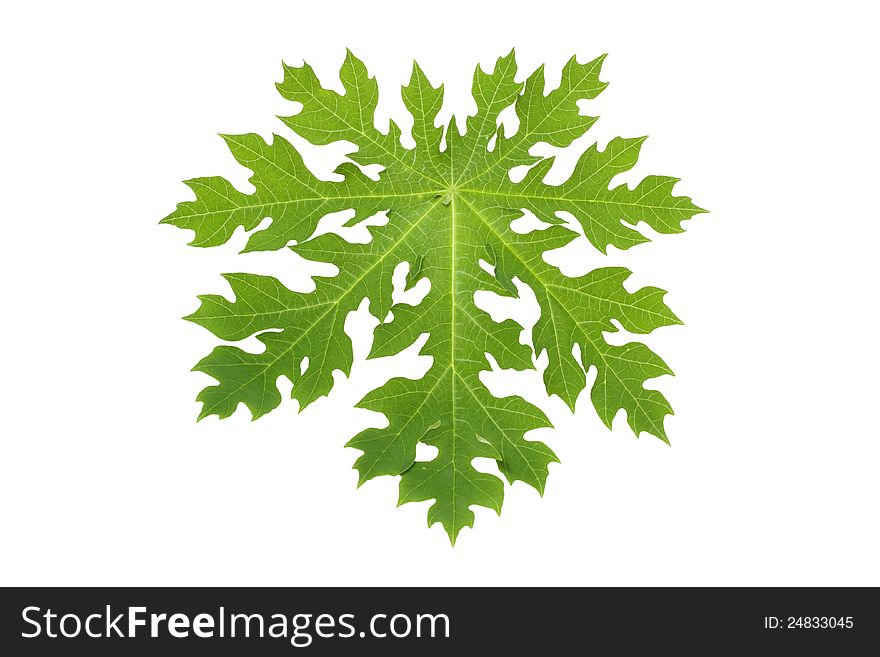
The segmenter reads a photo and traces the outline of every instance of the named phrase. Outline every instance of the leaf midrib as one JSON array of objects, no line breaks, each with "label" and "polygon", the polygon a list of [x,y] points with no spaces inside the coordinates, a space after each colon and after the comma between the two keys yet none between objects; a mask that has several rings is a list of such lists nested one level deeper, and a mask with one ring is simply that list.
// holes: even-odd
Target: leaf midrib
[{"label": "leaf midrib", "polygon": [[[422,177],[440,186],[444,186],[443,182],[439,181],[419,170],[401,158],[395,153],[389,150],[386,146],[375,139],[363,127],[359,129],[353,126],[343,117],[336,112],[328,104],[323,107],[351,130],[365,138],[395,160]],[[311,91],[306,89],[295,77],[290,78],[308,95],[314,95]],[[344,96],[337,93],[337,96],[344,97]],[[290,117],[290,119],[294,119],[296,115]]]},{"label": "leaf midrib", "polygon": [[[483,215],[481,210],[462,197],[462,201],[472,209],[482,222],[492,233],[522,264],[548,291],[549,295],[556,301],[558,306],[562,307],[574,322],[579,325],[578,318],[568,311],[567,307],[557,295],[553,293],[540,275],[531,267],[529,263],[510,247],[504,239]],[[647,415],[636,397],[630,393],[621,380],[609,365],[604,353],[598,347],[587,331],[584,331],[584,335],[602,361],[606,372],[611,372],[633,400],[636,405],[643,414]],[[656,428],[656,424],[651,420],[652,425]]]},{"label": "leaf midrib", "polygon": [[384,253],[369,267],[345,290],[335,299],[324,304],[316,304],[312,307],[328,306],[326,310],[317,318],[286,348],[275,358],[266,364],[264,371],[252,377],[233,390],[237,392],[257,379],[270,369],[274,367],[277,362],[291,353],[294,348],[313,330],[315,326],[346,298],[351,291],[360,283],[395,250],[404,240],[436,207],[441,201],[437,200],[404,232],[391,248]]}]

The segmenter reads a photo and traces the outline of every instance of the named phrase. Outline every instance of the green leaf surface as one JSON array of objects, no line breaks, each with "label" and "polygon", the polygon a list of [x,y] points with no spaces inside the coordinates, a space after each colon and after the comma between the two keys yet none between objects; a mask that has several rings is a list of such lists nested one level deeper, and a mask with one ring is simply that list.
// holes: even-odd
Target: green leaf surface
[{"label": "green leaf surface", "polygon": [[[226,243],[239,226],[250,232],[245,251],[292,249],[305,259],[336,264],[339,274],[317,280],[313,293],[292,292],[274,278],[252,274],[226,274],[234,299],[208,294],[189,318],[229,343],[255,335],[266,349],[255,355],[232,345],[219,346],[194,367],[218,381],[201,392],[202,416],[228,417],[243,403],[256,419],[280,405],[277,378],[288,377],[301,409],[332,390],[334,369],[349,374],[354,356],[342,323],[365,297],[380,323],[375,332],[370,358],[396,354],[429,333],[421,352],[434,360],[425,377],[417,380],[397,377],[365,396],[358,406],[385,414],[389,427],[363,431],[347,443],[361,452],[355,463],[361,483],[380,475],[400,476],[400,503],[430,500],[428,523],[441,522],[453,543],[462,528],[474,525],[473,505],[501,511],[504,482],[474,467],[474,458],[494,459],[507,482],[523,481],[543,494],[550,464],[558,460],[550,448],[525,434],[550,424],[543,412],[519,396],[494,397],[479,379],[492,356],[501,368],[534,369],[533,348],[520,343],[521,327],[511,320],[497,323],[474,304],[479,289],[516,297],[515,278],[533,288],[542,311],[532,335],[536,354],[547,350],[546,389],[572,406],[586,386],[588,368],[597,369],[590,397],[600,418],[608,427],[622,409],[636,435],[647,432],[667,441],[663,418],[673,411],[661,393],[644,387],[646,381],[672,371],[643,343],[609,344],[603,335],[618,328],[641,335],[680,322],[663,301],[664,291],[650,286],[630,293],[624,286],[629,270],[605,266],[573,279],[545,261],[544,254],[577,238],[556,213],[571,212],[591,244],[603,254],[610,244],[624,250],[648,240],[632,226],[643,222],[659,233],[681,233],[681,222],[703,211],[688,198],[672,195],[676,178],[649,176],[633,189],[610,181],[636,164],[644,138],[612,140],[605,148],[587,147],[567,180],[555,186],[543,181],[554,160],[529,154],[538,142],[566,148],[598,120],[582,114],[577,102],[594,98],[608,86],[599,77],[604,56],[583,64],[573,58],[564,66],[560,86],[546,94],[543,67],[518,82],[514,52],[499,59],[490,73],[477,68],[472,84],[478,111],[460,131],[453,120],[437,126],[444,90],[433,86],[417,64],[401,95],[413,119],[414,149],[403,147],[400,128],[392,121],[386,134],[373,127],[379,87],[362,62],[348,52],[340,73],[344,94],[324,88],[309,65],[285,67],[279,93],[303,106],[300,112],[280,120],[306,140],[321,145],[346,140],[358,149],[337,171],[342,181],[318,180],[292,144],[276,134],[269,143],[254,134],[224,136],[234,158],[252,171],[253,193],[242,193],[221,177],[198,178],[187,182],[197,199],[181,203],[163,222],[194,231],[193,246],[210,247]],[[389,223],[371,229],[371,242],[355,245],[332,233],[313,236],[322,216],[344,210],[356,212],[350,224],[385,210]],[[409,262],[408,288],[427,277],[431,290],[417,306],[393,302],[391,276],[400,262]],[[519,235],[509,225],[527,209],[549,225],[546,229]],[[506,135],[498,116],[513,105],[519,129]],[[415,461],[419,442],[438,448],[432,461]],[[519,183],[510,178],[512,167],[532,167]],[[361,172],[366,165],[381,165],[378,181]]]}]

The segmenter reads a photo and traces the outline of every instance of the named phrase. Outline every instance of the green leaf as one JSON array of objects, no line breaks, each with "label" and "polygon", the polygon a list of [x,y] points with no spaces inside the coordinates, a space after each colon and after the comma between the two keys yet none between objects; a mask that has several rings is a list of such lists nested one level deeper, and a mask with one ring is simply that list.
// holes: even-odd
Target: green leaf
[{"label": "green leaf", "polygon": [[[686,198],[672,195],[675,178],[648,176],[637,187],[611,186],[613,177],[635,166],[644,139],[613,139],[603,150],[593,145],[583,153],[568,180],[556,186],[543,182],[554,160],[529,154],[536,142],[566,148],[598,119],[581,114],[577,101],[594,98],[608,86],[598,78],[604,56],[581,65],[574,57],[564,67],[560,86],[546,94],[542,67],[520,82],[513,52],[497,61],[491,73],[477,68],[472,85],[478,111],[460,132],[454,121],[437,126],[444,90],[433,86],[417,64],[401,95],[413,119],[414,149],[403,147],[400,128],[392,121],[386,134],[373,127],[379,87],[362,62],[348,52],[340,73],[344,94],[323,87],[310,66],[285,67],[279,93],[303,106],[300,112],[280,120],[314,145],[347,140],[358,149],[337,171],[342,181],[318,180],[291,143],[277,135],[268,143],[255,134],[224,137],[235,159],[252,171],[253,194],[242,193],[221,177],[188,180],[197,199],[182,203],[163,222],[194,231],[193,246],[210,247],[226,243],[239,226],[250,232],[245,251],[291,249],[306,259],[336,264],[339,275],[319,279],[313,293],[292,292],[274,278],[252,274],[226,274],[234,299],[208,294],[189,318],[227,342],[255,336],[266,348],[255,355],[230,344],[218,347],[194,367],[218,381],[200,394],[201,416],[228,417],[243,402],[255,419],[279,406],[278,377],[288,377],[301,409],[332,390],[334,369],[349,374],[354,356],[342,323],[365,297],[374,316],[385,319],[375,330],[371,358],[398,353],[429,333],[421,352],[434,360],[425,377],[415,380],[397,377],[365,396],[358,406],[385,414],[389,427],[363,431],[347,443],[361,452],[355,463],[360,483],[380,475],[400,476],[400,503],[431,500],[428,523],[441,522],[453,543],[462,528],[474,525],[473,505],[501,511],[504,491],[503,481],[474,467],[474,458],[494,459],[507,482],[522,481],[543,493],[554,454],[545,444],[525,437],[530,430],[551,426],[543,412],[517,395],[498,399],[480,382],[490,354],[501,368],[534,369],[533,348],[520,343],[521,326],[510,320],[496,323],[473,302],[479,289],[517,297],[516,279],[533,288],[542,310],[533,334],[535,352],[547,351],[546,388],[573,408],[593,366],[598,374],[589,396],[606,426],[623,410],[634,433],[647,432],[667,441],[663,418],[673,411],[661,393],[644,387],[645,381],[672,371],[644,344],[611,345],[603,335],[620,327],[636,335],[681,322],[663,302],[664,291],[650,286],[630,293],[623,287],[630,271],[608,266],[571,279],[546,262],[543,255],[578,237],[557,215],[571,212],[592,245],[603,253],[609,244],[623,250],[648,240],[632,226],[642,221],[661,234],[681,232],[681,222],[703,211]],[[354,209],[353,223],[385,210],[389,223],[372,229],[370,243],[353,244],[332,233],[313,236],[323,215]],[[408,262],[407,288],[427,277],[431,290],[417,306],[392,301],[392,273],[400,262]],[[543,230],[518,235],[509,225],[527,209],[550,226]],[[500,113],[513,105],[519,120],[519,130],[509,135],[499,124]],[[419,442],[438,448],[432,461],[415,461]],[[532,167],[522,181],[513,183],[508,172],[521,165]],[[378,181],[361,172],[366,165],[381,165]]]}]

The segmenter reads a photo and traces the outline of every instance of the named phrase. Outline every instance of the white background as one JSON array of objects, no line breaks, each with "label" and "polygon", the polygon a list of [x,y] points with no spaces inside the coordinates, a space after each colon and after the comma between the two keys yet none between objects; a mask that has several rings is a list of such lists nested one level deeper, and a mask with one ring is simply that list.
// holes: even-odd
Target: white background
[{"label": "white background", "polygon": [[[877,49],[870,3],[740,3],[726,11],[710,3],[504,2],[388,3],[334,2],[199,2],[6,4],[0,19],[2,82],[2,360],[0,364],[0,584],[154,585],[535,584],[624,585],[651,584],[880,585],[877,287],[880,218],[877,207]],[[688,231],[604,259],[636,270],[632,284],[662,286],[686,326],[663,329],[648,339],[678,374],[657,381],[677,411],[666,423],[673,446],[630,434],[622,414],[608,432],[583,395],[573,417],[559,401],[537,398],[558,428],[537,434],[559,453],[543,499],[521,482],[508,489],[501,519],[483,508],[452,550],[440,526],[425,529],[426,503],[396,508],[396,478],[377,479],[356,490],[355,451],[342,447],[355,432],[382,419],[351,405],[392,370],[419,366],[413,359],[355,365],[351,380],[299,416],[292,401],[254,424],[243,407],[230,420],[196,422],[195,395],[209,380],[187,370],[217,343],[207,331],[178,319],[196,308],[196,293],[225,292],[220,271],[274,273],[300,289],[309,281],[291,255],[236,256],[245,238],[239,231],[229,248],[199,251],[186,246],[188,233],[156,223],[190,195],[181,179],[222,174],[246,191],[248,172],[235,164],[217,133],[289,134],[273,116],[291,111],[274,89],[283,59],[296,65],[305,57],[331,85],[347,45],[377,74],[384,94],[379,119],[403,111],[397,92],[416,57],[435,84],[445,81],[456,113],[473,111],[467,92],[472,70],[515,47],[524,73],[546,60],[552,82],[566,58],[609,54],[602,77],[612,85],[589,109],[603,116],[586,141],[648,134],[641,162],[624,183],[653,172],[683,178],[676,190],[712,211],[689,223]]]}]

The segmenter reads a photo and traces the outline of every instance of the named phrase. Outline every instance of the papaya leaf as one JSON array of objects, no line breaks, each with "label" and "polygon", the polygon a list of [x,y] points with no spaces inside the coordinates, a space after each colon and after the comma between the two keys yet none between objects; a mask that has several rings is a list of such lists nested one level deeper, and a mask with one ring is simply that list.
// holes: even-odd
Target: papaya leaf
[{"label": "papaya leaf", "polygon": [[[344,94],[324,88],[310,66],[286,67],[278,89],[283,97],[302,104],[301,112],[280,119],[302,138],[320,146],[346,139],[358,148],[338,170],[341,182],[318,180],[292,143],[276,135],[268,142],[256,134],[223,136],[235,160],[251,170],[254,193],[243,193],[218,176],[187,181],[197,199],[181,203],[163,222],[195,232],[192,246],[211,247],[226,243],[239,226],[249,233],[245,251],[292,249],[304,258],[337,265],[339,275],[318,279],[313,293],[292,292],[274,278],[253,274],[226,274],[235,300],[208,294],[189,318],[226,342],[256,336],[266,349],[257,355],[230,345],[219,346],[194,367],[218,381],[200,393],[201,416],[228,417],[243,403],[257,419],[282,402],[276,381],[286,375],[301,409],[332,390],[334,369],[349,375],[354,355],[342,327],[347,314],[368,297],[372,314],[384,321],[376,329],[370,358],[396,354],[429,333],[421,352],[434,360],[423,379],[394,378],[365,396],[358,406],[386,415],[388,428],[364,430],[347,443],[361,452],[354,465],[361,483],[379,475],[400,476],[400,503],[432,500],[427,522],[441,522],[453,544],[462,528],[474,525],[473,505],[502,510],[504,482],[473,467],[477,457],[494,459],[507,482],[523,481],[543,494],[554,451],[524,434],[551,424],[542,411],[519,396],[496,398],[480,381],[489,353],[501,368],[534,369],[533,348],[520,343],[521,326],[510,320],[497,323],[474,304],[479,289],[516,297],[515,278],[534,289],[542,311],[533,333],[534,350],[549,353],[545,387],[573,408],[592,367],[598,375],[589,395],[601,420],[608,426],[622,409],[633,431],[667,440],[663,419],[673,411],[661,392],[644,388],[645,380],[672,373],[663,360],[642,343],[609,345],[602,333],[617,330],[613,320],[629,332],[641,334],[681,322],[663,301],[664,291],[651,286],[630,293],[623,287],[630,271],[607,266],[572,279],[542,257],[577,238],[557,213],[573,214],[591,244],[603,254],[609,245],[625,250],[648,240],[631,226],[643,222],[659,233],[681,233],[681,222],[703,211],[686,197],[672,195],[676,178],[649,176],[633,189],[610,181],[636,164],[644,138],[611,140],[605,148],[586,148],[568,179],[554,186],[543,180],[555,159],[529,153],[539,141],[565,148],[588,131],[597,119],[582,114],[577,101],[595,98],[608,86],[599,79],[604,56],[583,64],[573,58],[564,66],[560,86],[546,94],[543,67],[518,82],[514,53],[498,59],[491,73],[476,68],[472,90],[478,108],[461,132],[452,118],[446,125],[435,125],[443,100],[443,87],[434,87],[416,63],[401,95],[413,119],[414,148],[403,147],[400,128],[392,121],[386,134],[373,127],[379,86],[361,61],[348,51],[340,73]],[[390,221],[371,230],[371,242],[356,245],[331,232],[314,236],[320,218],[345,209],[356,213],[348,225],[384,211]],[[408,287],[427,277],[431,290],[417,306],[392,301],[392,273],[400,262],[409,262]],[[520,235],[509,224],[527,210],[550,226]],[[504,130],[498,116],[513,105],[520,127],[511,135]],[[415,461],[419,442],[438,448],[432,461]],[[525,164],[530,170],[516,183],[509,171]],[[362,172],[367,165],[381,165],[378,181]]]}]

